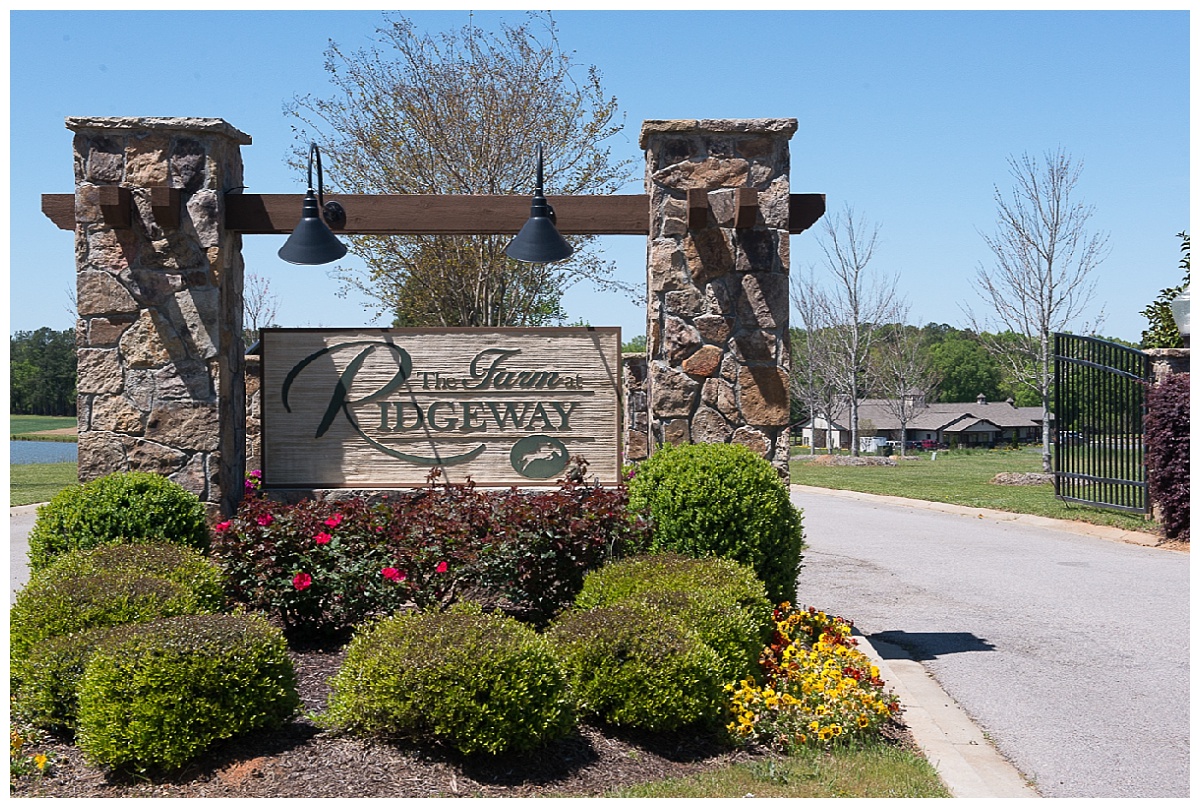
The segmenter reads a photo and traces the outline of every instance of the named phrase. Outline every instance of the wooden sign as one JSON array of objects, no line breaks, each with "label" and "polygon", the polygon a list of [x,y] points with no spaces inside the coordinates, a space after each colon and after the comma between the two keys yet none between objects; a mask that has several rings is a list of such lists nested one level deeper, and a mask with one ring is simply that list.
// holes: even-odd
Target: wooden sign
[{"label": "wooden sign", "polygon": [[620,475],[621,397],[620,329],[616,328],[400,329],[267,329],[261,331],[263,479],[266,488],[401,488],[425,486],[431,469],[441,468],[442,480],[492,486],[555,485],[578,455],[587,460],[587,479],[615,485]]}]

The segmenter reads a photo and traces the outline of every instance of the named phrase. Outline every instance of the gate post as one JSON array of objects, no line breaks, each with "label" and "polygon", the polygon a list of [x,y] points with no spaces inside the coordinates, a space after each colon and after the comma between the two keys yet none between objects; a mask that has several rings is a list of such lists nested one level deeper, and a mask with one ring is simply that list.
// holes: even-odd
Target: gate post
[{"label": "gate post", "polygon": [[243,489],[245,417],[241,236],[223,228],[224,195],[243,186],[241,147],[252,139],[220,119],[120,117],[106,118],[71,117],[65,121],[74,136],[79,446],[79,478],[82,483],[116,471],[140,470],[164,475],[200,497],[211,515],[232,513]]},{"label": "gate post", "polygon": [[644,122],[639,143],[646,152],[646,187],[651,200],[648,257],[647,350],[651,449],[668,443],[707,442],[743,444],[772,463],[783,478],[788,479],[790,403],[788,377],[790,362],[789,317],[789,141],[797,128],[797,119],[749,119],[745,120],[649,120]]}]

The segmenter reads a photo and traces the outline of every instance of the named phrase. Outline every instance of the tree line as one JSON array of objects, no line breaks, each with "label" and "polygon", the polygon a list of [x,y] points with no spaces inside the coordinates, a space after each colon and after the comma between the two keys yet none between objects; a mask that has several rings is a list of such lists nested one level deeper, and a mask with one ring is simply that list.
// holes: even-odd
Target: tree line
[{"label": "tree line", "polygon": [[74,330],[57,331],[44,327],[33,331],[18,331],[10,337],[10,413],[17,414],[64,416],[76,416],[76,347]]}]

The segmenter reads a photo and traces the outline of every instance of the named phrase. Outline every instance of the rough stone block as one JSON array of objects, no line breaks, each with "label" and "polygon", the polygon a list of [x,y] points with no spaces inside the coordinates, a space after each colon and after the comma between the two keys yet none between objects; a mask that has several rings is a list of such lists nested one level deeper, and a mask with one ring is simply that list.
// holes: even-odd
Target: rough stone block
[{"label": "rough stone block", "polygon": [[724,354],[722,349],[713,345],[704,345],[682,362],[682,369],[687,373],[694,376],[709,377],[714,376],[719,372]]},{"label": "rough stone block", "polygon": [[89,347],[115,347],[123,333],[136,318],[132,314],[127,315],[111,315],[107,317],[94,317],[86,321],[80,321],[84,325],[86,336],[86,342]]},{"label": "rough stone block", "polygon": [[732,428],[723,416],[715,410],[701,405],[692,419],[691,428],[691,436],[693,441],[699,443],[724,443],[728,442],[733,432]]},{"label": "rough stone block", "polygon": [[122,396],[114,396],[98,396],[93,401],[90,422],[90,429],[132,435],[140,435],[143,430],[143,413]]},{"label": "rough stone block", "polygon": [[164,132],[149,132],[128,138],[125,153],[128,182],[139,187],[166,186],[168,177],[167,152],[170,146],[170,137]]},{"label": "rough stone block", "polygon": [[143,309],[138,320],[126,330],[119,343],[121,352],[127,365],[132,368],[155,368],[160,367],[174,360],[186,358],[185,348],[172,322],[154,309]]},{"label": "rough stone block", "polygon": [[125,457],[124,445],[119,437],[110,433],[94,431],[81,431],[78,438],[78,478],[81,483],[93,480],[114,472],[129,470]]},{"label": "rough stone block", "polygon": [[734,431],[730,439],[731,443],[745,446],[757,454],[765,458],[770,458],[772,447],[770,439],[761,431],[751,426],[742,426]]},{"label": "rough stone block", "polygon": [[182,402],[161,402],[155,406],[146,422],[145,438],[179,449],[197,451],[214,451],[218,448],[219,436],[219,413],[217,404]]},{"label": "rough stone block", "polygon": [[651,366],[651,380],[650,391],[652,412],[659,418],[686,418],[690,416],[696,402],[701,384],[680,370],[671,367],[659,361],[654,361]]},{"label": "rough stone block", "polygon": [[[704,314],[694,319],[693,323],[701,335],[705,342],[720,346],[724,345],[732,332],[732,320],[723,316],[711,314]],[[706,295],[706,305],[708,299]]]},{"label": "rough stone block", "polygon": [[681,445],[693,442],[689,423],[687,419],[680,418],[664,423],[662,429],[664,443],[674,445]]},{"label": "rough stone block", "polygon": [[123,384],[122,370],[119,357],[116,349],[104,349],[85,348],[77,350],[77,394],[82,394],[113,395],[121,392]]},{"label": "rough stone block", "polygon": [[663,354],[673,364],[678,364],[698,349],[702,344],[702,339],[698,330],[679,317],[668,316],[665,319],[665,324],[663,338]]},{"label": "rough stone block", "polygon": [[703,287],[711,281],[732,271],[735,265],[733,248],[725,232],[719,228],[708,228],[690,232],[683,242],[683,251],[686,261],[686,266],[692,282],[697,287]]},{"label": "rough stone block", "polygon": [[166,476],[173,474],[183,468],[188,458],[187,454],[171,447],[145,440],[136,440],[128,451],[129,462],[132,467]]},{"label": "rough stone block", "polygon": [[76,299],[78,314],[83,318],[97,315],[134,314],[139,310],[138,303],[127,289],[115,278],[107,272],[93,271],[84,271],[77,274],[77,288]]},{"label": "rough stone block", "polygon": [[786,426],[790,420],[790,402],[788,378],[786,373],[778,367],[746,367],[741,369],[738,379],[740,409],[746,424],[762,426]]}]

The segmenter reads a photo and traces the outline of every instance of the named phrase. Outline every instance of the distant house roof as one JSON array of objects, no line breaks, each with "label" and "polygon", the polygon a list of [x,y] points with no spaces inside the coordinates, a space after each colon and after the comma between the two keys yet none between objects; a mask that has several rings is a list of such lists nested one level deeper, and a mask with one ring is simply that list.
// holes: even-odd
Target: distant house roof
[{"label": "distant house roof", "polygon": [[[910,429],[933,431],[949,429],[956,432],[963,428],[957,424],[965,419],[987,421],[998,429],[1041,428],[1042,412],[1041,407],[1016,407],[1011,399],[1004,402],[990,403],[981,396],[973,402],[939,402],[918,406],[906,426]],[[860,426],[864,421],[870,421],[876,430],[900,430],[900,420],[889,408],[887,399],[866,399],[860,402],[858,410]]]}]

